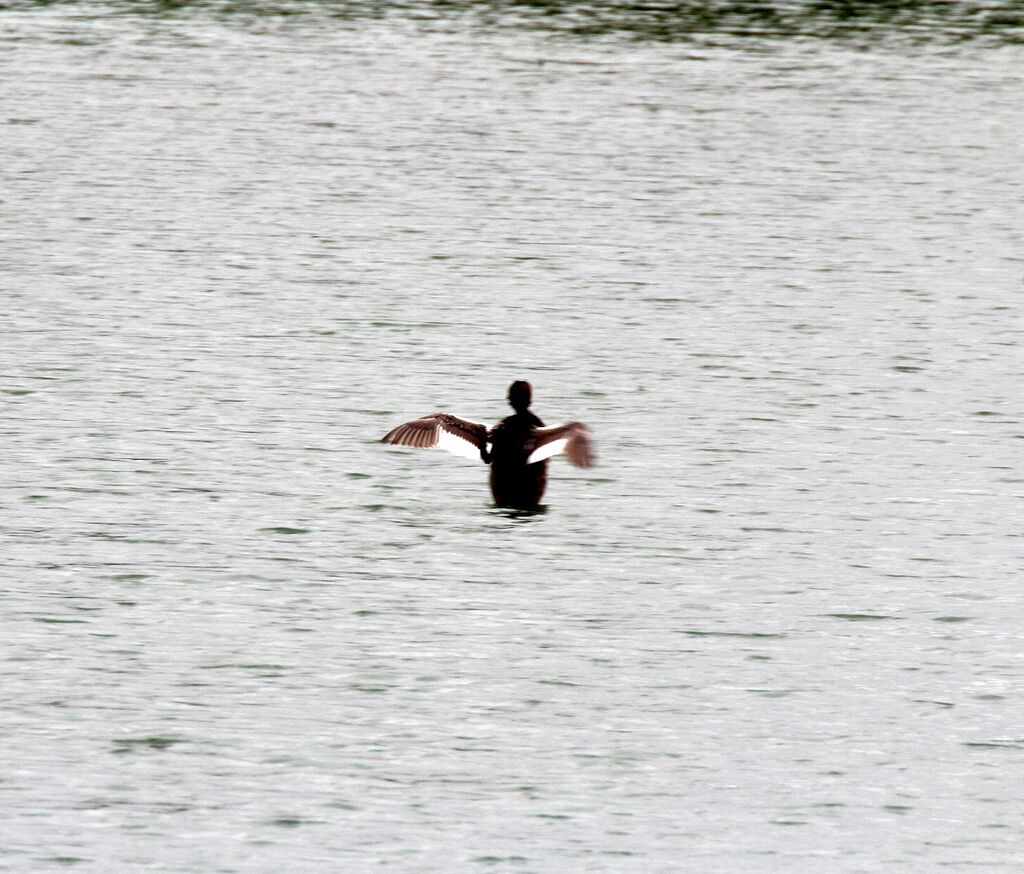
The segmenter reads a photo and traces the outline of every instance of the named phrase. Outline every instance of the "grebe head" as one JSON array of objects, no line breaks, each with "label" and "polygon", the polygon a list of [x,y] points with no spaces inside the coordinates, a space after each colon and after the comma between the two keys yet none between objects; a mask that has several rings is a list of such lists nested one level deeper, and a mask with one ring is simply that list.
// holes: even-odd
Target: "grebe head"
[{"label": "grebe head", "polygon": [[525,412],[531,404],[532,389],[530,383],[523,381],[516,381],[511,384],[508,393],[508,399],[512,407],[518,412]]}]

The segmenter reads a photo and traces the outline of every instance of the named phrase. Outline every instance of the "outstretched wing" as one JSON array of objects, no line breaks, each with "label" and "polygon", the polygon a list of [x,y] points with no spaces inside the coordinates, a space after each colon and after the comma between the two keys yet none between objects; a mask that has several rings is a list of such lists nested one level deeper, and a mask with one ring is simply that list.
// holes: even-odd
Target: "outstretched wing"
[{"label": "outstretched wing", "polygon": [[586,425],[580,422],[571,423],[535,429],[533,433],[533,447],[527,459],[527,464],[532,464],[549,458],[563,452],[572,464],[581,467],[591,467],[594,462],[593,448],[589,430]]},{"label": "outstretched wing", "polygon": [[382,438],[382,442],[417,447],[438,447],[458,455],[475,460],[481,460],[481,449],[485,446],[488,428],[484,425],[467,421],[446,413],[436,413],[431,415],[399,425]]}]

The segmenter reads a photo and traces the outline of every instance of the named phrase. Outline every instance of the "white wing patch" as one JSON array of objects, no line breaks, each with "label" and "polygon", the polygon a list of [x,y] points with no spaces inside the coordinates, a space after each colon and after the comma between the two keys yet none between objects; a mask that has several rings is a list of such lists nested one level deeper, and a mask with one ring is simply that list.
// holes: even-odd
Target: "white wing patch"
[{"label": "white wing patch", "polygon": [[570,423],[534,429],[535,449],[528,455],[526,463],[531,464],[542,462],[558,454],[564,454],[571,464],[581,467],[589,467],[593,465],[593,453],[589,430],[583,422],[572,422]]},{"label": "white wing patch", "polygon": [[459,456],[476,461],[481,461],[480,450],[472,443],[451,433],[442,427],[437,428],[437,441],[435,445],[439,448]]},{"label": "white wing patch", "polygon": [[563,452],[569,441],[569,438],[561,438],[552,441],[540,447],[532,452],[527,459],[527,464],[533,464],[550,458],[558,454]]},{"label": "white wing patch", "polygon": [[400,425],[381,438],[382,442],[398,445],[424,448],[438,447],[456,455],[481,462],[480,448],[486,438],[487,430],[485,426],[464,420],[446,413],[436,413]]}]

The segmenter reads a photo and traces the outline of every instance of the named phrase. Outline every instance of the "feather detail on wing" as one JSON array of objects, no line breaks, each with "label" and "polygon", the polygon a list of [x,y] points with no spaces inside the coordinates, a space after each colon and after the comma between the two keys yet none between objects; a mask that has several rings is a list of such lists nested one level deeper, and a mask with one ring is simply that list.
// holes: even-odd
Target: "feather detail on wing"
[{"label": "feather detail on wing", "polygon": [[457,455],[479,461],[481,457],[481,450],[485,445],[488,428],[484,425],[466,421],[446,413],[437,413],[399,425],[380,440],[392,444],[427,448],[438,447]]},{"label": "feather detail on wing", "polygon": [[535,429],[533,433],[533,447],[527,459],[527,464],[532,464],[552,457],[563,452],[571,463],[580,467],[591,467],[594,462],[594,454],[589,430],[586,425],[580,422],[571,423]]}]

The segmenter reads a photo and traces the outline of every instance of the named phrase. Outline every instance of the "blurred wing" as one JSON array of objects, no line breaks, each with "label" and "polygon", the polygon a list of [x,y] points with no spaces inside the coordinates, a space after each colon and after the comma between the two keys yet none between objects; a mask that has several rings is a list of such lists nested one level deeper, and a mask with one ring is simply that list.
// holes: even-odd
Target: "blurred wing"
[{"label": "blurred wing", "polygon": [[594,462],[593,448],[589,430],[581,421],[566,424],[534,429],[533,433],[534,441],[533,448],[527,459],[527,464],[532,464],[552,457],[563,452],[571,463],[580,467],[591,467]]},{"label": "blurred wing", "polygon": [[466,421],[447,413],[437,413],[398,426],[380,440],[392,444],[427,448],[438,447],[457,455],[479,461],[481,457],[480,453],[485,444],[487,433],[487,427],[481,424]]}]

